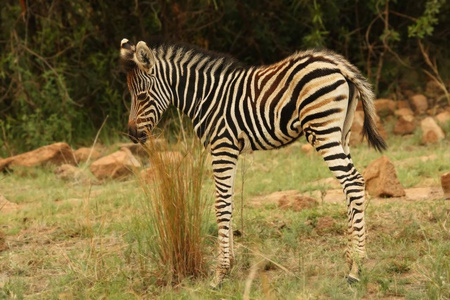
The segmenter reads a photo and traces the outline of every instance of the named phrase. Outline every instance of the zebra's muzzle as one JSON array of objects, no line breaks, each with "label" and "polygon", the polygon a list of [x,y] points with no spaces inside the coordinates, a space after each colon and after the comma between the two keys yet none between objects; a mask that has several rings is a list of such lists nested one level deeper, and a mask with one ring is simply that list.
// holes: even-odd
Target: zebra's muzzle
[{"label": "zebra's muzzle", "polygon": [[132,120],[128,122],[128,135],[132,142],[135,143],[139,143],[144,144],[146,141],[148,137],[146,131],[140,131],[137,129],[137,125],[135,121]]}]

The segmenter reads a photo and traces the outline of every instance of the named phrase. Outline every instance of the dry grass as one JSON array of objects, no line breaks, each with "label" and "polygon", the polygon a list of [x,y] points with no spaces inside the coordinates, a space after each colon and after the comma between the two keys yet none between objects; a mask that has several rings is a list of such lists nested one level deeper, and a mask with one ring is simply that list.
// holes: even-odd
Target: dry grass
[{"label": "dry grass", "polygon": [[203,187],[206,153],[201,147],[198,141],[193,139],[185,148],[184,153],[158,151],[153,140],[146,145],[150,160],[152,181],[149,185],[141,180],[141,186],[146,194],[143,203],[143,221],[150,232],[152,240],[147,241],[151,250],[150,254],[158,267],[163,273],[167,282],[178,283],[187,277],[197,277],[207,274],[203,257],[203,247],[205,235],[204,216],[209,209],[206,205],[206,198],[203,192]]}]

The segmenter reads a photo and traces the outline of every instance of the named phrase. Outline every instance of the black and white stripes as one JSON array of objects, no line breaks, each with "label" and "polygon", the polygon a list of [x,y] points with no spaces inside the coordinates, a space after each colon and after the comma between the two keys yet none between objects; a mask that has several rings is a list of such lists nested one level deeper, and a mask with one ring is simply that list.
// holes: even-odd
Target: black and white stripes
[{"label": "black and white stripes", "polygon": [[212,165],[216,189],[216,199],[215,206],[219,232],[220,256],[214,283],[219,284],[229,269],[234,258],[232,236],[232,201],[236,166],[239,154],[248,151],[274,149],[289,144],[303,135],[323,157],[329,168],[341,184],[347,199],[348,215],[348,237],[347,258],[350,268],[349,280],[358,280],[359,263],[365,256],[364,187],[364,180],[354,167],[350,154],[349,145],[350,129],[358,98],[362,101],[365,114],[364,131],[369,143],[380,151],[386,147],[375,126],[375,117],[371,87],[355,67],[339,55],[328,51],[312,51],[298,52],[279,62],[268,66],[246,67],[234,60],[209,53],[205,51],[177,45],[162,45],[151,49],[143,41],[134,46],[125,38],[121,45],[121,61],[127,73],[127,80],[132,99],[132,103],[128,125],[130,136],[134,141],[146,142],[146,132],[156,125],[169,105],[173,105],[192,119],[194,130],[205,145],[211,147]]}]

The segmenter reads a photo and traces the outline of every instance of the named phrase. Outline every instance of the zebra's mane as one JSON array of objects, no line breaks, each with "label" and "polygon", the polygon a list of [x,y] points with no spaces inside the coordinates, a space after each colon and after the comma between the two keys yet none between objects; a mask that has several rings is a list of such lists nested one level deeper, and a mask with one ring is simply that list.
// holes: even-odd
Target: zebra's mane
[{"label": "zebra's mane", "polygon": [[[156,52],[157,56],[164,56],[171,51],[172,55],[168,59],[174,59],[176,55],[188,55],[192,57],[200,56],[201,58],[206,57],[212,60],[222,60],[223,65],[227,65],[229,70],[236,69],[240,69],[247,68],[248,66],[229,55],[208,50],[201,48],[197,46],[180,43],[171,43],[158,42],[154,43],[148,43],[151,49]],[[138,67],[134,61],[132,57],[121,57],[120,62],[122,69],[127,73]]]}]

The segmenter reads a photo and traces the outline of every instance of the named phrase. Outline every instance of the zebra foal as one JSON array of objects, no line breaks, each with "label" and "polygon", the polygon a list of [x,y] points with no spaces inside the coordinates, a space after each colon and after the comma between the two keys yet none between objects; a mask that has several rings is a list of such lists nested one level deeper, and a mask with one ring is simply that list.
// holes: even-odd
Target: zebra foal
[{"label": "zebra foal", "polygon": [[134,45],[125,38],[121,42],[121,62],[127,74],[127,82],[132,101],[128,124],[129,137],[135,142],[145,143],[148,131],[154,128],[169,105],[174,105],[192,120],[195,131],[205,146],[210,146],[216,194],[215,209],[218,226],[219,255],[213,285],[218,285],[229,270],[234,259],[232,225],[232,200],[237,161],[240,153],[258,150],[275,149],[291,143],[302,135],[321,155],[331,171],[341,184],[346,198],[348,217],[346,258],[349,266],[348,281],[359,281],[360,264],[366,256],[365,243],[364,198],[364,179],[354,167],[350,154],[349,144],[350,130],[358,99],[362,101],[365,116],[363,129],[370,145],[380,151],[387,147],[375,127],[374,96],[370,85],[356,68],[341,56],[329,51],[311,51],[297,52],[281,61],[267,66],[244,66],[235,60],[190,47],[175,45],[160,45],[150,49],[143,40]]}]

